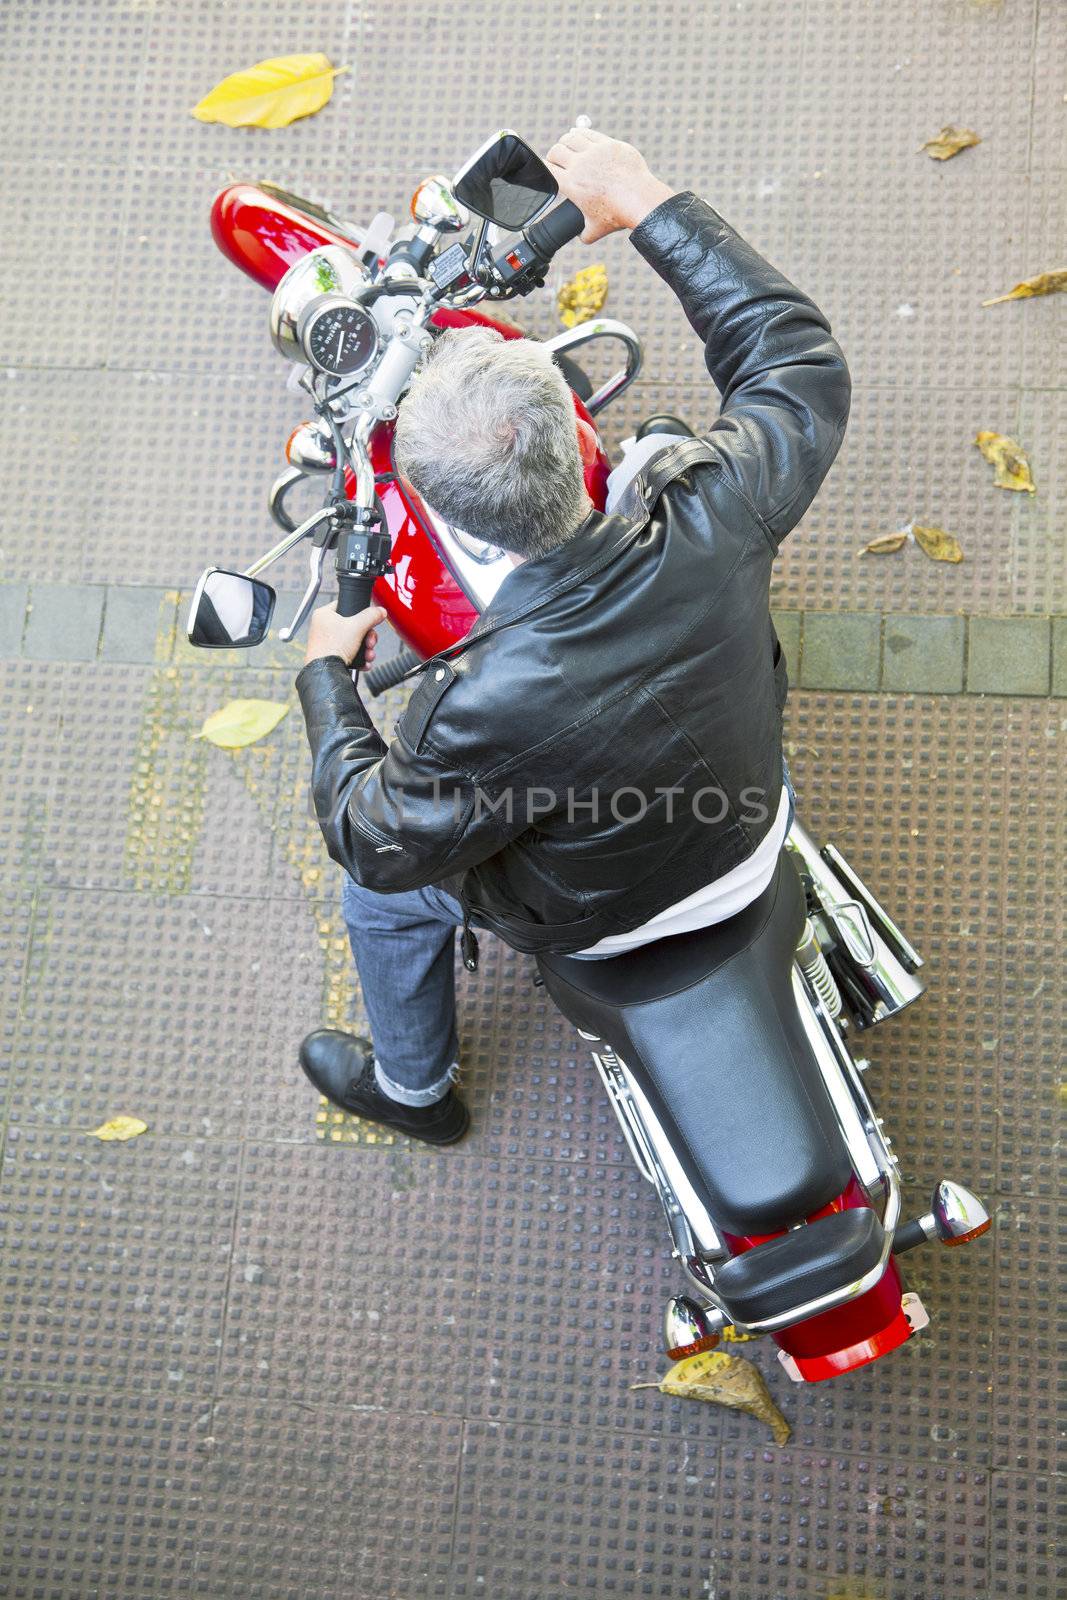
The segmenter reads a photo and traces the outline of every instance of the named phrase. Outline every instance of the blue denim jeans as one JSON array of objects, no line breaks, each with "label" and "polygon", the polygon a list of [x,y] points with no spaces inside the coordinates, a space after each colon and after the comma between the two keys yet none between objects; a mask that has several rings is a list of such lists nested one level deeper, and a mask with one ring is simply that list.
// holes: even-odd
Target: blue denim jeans
[{"label": "blue denim jeans", "polygon": [[454,961],[455,934],[463,919],[459,901],[434,887],[388,895],[363,888],[345,873],[342,891],[342,909],[365,1003],[375,1049],[377,1078],[382,1091],[404,1104],[425,1106],[444,1094],[455,1075],[459,1051],[455,1012]]}]

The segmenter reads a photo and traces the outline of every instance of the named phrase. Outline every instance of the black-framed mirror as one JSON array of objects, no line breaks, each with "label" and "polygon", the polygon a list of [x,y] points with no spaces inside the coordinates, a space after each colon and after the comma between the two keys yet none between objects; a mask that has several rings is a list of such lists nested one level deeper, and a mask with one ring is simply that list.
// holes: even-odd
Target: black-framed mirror
[{"label": "black-framed mirror", "polygon": [[267,636],[277,596],[271,586],[240,573],[209,567],[199,580],[190,609],[187,627],[190,644],[202,648],[245,648],[257,645]]},{"label": "black-framed mirror", "polygon": [[475,214],[508,231],[517,231],[533,221],[558,195],[558,186],[548,167],[530,145],[509,130],[502,130],[485,143],[457,174],[452,186],[454,197]]}]

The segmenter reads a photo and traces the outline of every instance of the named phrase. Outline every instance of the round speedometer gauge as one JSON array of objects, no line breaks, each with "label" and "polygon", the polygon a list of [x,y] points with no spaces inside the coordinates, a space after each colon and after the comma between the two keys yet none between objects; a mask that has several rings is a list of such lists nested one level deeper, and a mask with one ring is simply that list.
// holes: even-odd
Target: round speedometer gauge
[{"label": "round speedometer gauge", "polygon": [[300,340],[308,360],[318,370],[332,376],[349,376],[359,372],[373,360],[378,348],[378,328],[370,314],[357,303],[340,296],[329,296],[310,308],[300,332]]}]

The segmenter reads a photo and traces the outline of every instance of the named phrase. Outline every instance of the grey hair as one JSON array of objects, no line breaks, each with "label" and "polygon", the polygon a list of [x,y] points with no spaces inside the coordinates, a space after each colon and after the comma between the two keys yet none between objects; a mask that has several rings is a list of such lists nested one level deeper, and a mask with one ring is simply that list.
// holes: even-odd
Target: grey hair
[{"label": "grey hair", "polygon": [[449,329],[437,338],[400,408],[394,446],[397,469],[439,517],[464,531],[526,558],[542,555],[566,542],[576,531],[588,509],[571,391],[544,346],[525,338],[508,340],[491,328]]}]

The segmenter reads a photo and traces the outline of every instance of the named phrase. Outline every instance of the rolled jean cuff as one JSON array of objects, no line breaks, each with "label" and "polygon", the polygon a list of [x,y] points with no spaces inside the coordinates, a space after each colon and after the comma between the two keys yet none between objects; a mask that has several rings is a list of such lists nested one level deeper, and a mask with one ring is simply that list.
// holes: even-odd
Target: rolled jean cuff
[{"label": "rolled jean cuff", "polygon": [[401,1104],[412,1107],[425,1107],[441,1099],[458,1077],[458,1063],[454,1062],[436,1083],[422,1089],[411,1089],[398,1084],[385,1073],[379,1061],[375,1058],[374,1068],[376,1081],[379,1088],[387,1097]]}]

